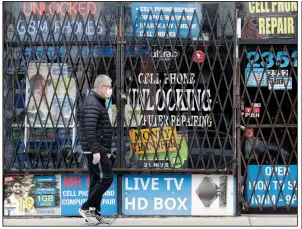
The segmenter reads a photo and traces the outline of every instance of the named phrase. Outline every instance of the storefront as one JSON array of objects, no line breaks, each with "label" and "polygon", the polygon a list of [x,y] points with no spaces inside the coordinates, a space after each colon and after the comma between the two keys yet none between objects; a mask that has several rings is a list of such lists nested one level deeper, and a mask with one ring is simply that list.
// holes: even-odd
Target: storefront
[{"label": "storefront", "polygon": [[240,51],[241,91],[240,95],[241,103],[241,124],[245,130],[245,138],[241,139],[242,156],[241,171],[245,185],[244,197],[246,210],[251,213],[261,208],[262,212],[294,212],[297,205],[297,126],[297,78],[297,19],[297,2],[292,2],[251,2],[241,6],[240,13],[244,15]]},{"label": "storefront", "polygon": [[[283,4],[249,2],[237,5],[233,3],[160,3],[28,2],[4,3],[5,15],[5,77],[4,110],[5,118],[4,165],[8,187],[17,176],[22,176],[26,170],[34,174],[24,178],[29,196],[37,210],[35,214],[76,215],[69,207],[78,205],[86,198],[87,174],[85,158],[81,152],[77,115],[79,106],[92,87],[95,76],[102,73],[109,75],[114,81],[114,96],[106,102],[114,131],[112,138],[112,151],[117,151],[117,158],[115,184],[107,194],[108,199],[103,200],[109,210],[106,215],[165,215],[175,208],[175,215],[229,215],[240,214],[241,210],[262,209],[255,199],[259,196],[267,203],[267,194],[253,193],[249,183],[267,182],[257,177],[249,177],[254,165],[263,165],[261,169],[273,171],[273,164],[292,170],[282,178],[288,183],[288,189],[283,199],[291,201],[287,211],[295,208],[297,169],[297,45],[288,43],[289,39],[297,43],[297,6],[293,3]],[[30,185],[40,179],[53,180],[52,192],[43,195]],[[242,31],[235,31],[238,15],[242,20]],[[205,197],[204,186],[211,187],[212,197]],[[153,194],[159,189],[163,198],[159,200]],[[177,191],[177,196],[170,198],[170,191]],[[271,20],[263,19],[265,13]],[[68,175],[76,170],[78,175]],[[194,193],[191,198],[186,198],[189,193]],[[272,45],[260,45],[261,41]],[[280,18],[280,12],[287,14]],[[265,188],[257,188],[265,193]],[[153,173],[148,176],[141,173]],[[271,173],[268,177],[276,176]]]}]

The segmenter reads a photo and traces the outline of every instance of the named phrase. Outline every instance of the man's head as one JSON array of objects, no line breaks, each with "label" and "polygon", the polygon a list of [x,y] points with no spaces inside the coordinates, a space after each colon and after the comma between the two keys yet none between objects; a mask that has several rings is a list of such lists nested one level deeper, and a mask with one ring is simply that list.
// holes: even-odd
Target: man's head
[{"label": "man's head", "polygon": [[107,98],[111,97],[112,93],[112,81],[109,76],[101,74],[102,75],[97,76],[95,80],[94,87],[94,91],[98,93],[101,97],[106,98]]},{"label": "man's head", "polygon": [[20,180],[16,179],[12,182],[11,190],[12,188],[12,193],[17,195],[21,195],[22,193],[22,182]]}]

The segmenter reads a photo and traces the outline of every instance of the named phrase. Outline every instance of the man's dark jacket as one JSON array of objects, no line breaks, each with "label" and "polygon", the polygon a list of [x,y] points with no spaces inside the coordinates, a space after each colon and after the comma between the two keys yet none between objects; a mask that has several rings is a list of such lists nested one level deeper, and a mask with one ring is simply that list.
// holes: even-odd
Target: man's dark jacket
[{"label": "man's dark jacket", "polygon": [[111,154],[112,132],[113,132],[109,116],[106,107],[106,100],[92,90],[81,106],[80,111],[80,127],[81,147],[83,152],[91,151],[93,154],[98,152],[102,155]]}]

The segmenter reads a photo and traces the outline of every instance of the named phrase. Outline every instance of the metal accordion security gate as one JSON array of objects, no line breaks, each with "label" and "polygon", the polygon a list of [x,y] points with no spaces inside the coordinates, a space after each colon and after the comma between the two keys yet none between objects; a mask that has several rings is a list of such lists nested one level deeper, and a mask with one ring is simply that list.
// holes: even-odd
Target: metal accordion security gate
[{"label": "metal accordion security gate", "polygon": [[[34,174],[87,172],[86,158],[81,153],[78,123],[79,106],[93,87],[94,78],[99,74],[107,74],[114,80],[114,94],[106,103],[114,131],[112,138],[112,151],[117,153],[117,162],[113,168],[118,175],[118,187],[121,188],[121,173],[187,173],[235,175],[237,183],[237,211],[246,210],[256,202],[251,193],[244,191],[248,184],[250,165],[289,165],[297,163],[297,138],[293,130],[297,130],[297,79],[296,74],[297,50],[290,45],[274,47],[239,46],[236,28],[238,10],[219,11],[210,7],[201,9],[201,4],[182,4],[172,10],[167,4],[154,10],[152,3],[145,3],[143,7],[136,3],[102,3],[102,10],[98,10],[97,3],[89,2],[83,6],[68,5],[67,13],[60,10],[67,6],[59,3],[53,4],[34,3],[17,13],[10,10],[5,11],[4,38],[4,168],[6,174]],[[259,85],[249,88],[249,79],[245,78],[247,71],[252,73],[256,70],[259,77],[259,71],[268,69],[269,76],[262,72],[269,82],[265,91]],[[279,73],[289,79],[287,86],[291,85],[291,91],[285,90],[280,93],[273,90],[275,84],[285,83],[277,77]],[[286,194],[284,200],[291,202],[295,195]],[[271,66],[275,59],[283,63],[275,68]],[[260,102],[264,113],[258,118]],[[275,111],[268,107],[268,103],[275,103]],[[256,207],[263,211],[260,202]],[[270,196],[269,190],[264,196]],[[290,204],[285,206],[290,210]]]},{"label": "metal accordion security gate", "polygon": [[237,111],[241,116],[239,124],[241,135],[244,135],[237,144],[241,149],[241,163],[238,169],[238,174],[245,183],[245,192],[242,191],[243,197],[243,209],[249,212],[297,212],[297,163],[298,159],[297,150],[297,119],[297,45],[289,42],[283,45],[277,44],[268,45],[260,42],[260,44],[254,45],[242,45],[240,48],[239,66],[240,70],[240,77],[237,78],[237,83],[241,85]]}]

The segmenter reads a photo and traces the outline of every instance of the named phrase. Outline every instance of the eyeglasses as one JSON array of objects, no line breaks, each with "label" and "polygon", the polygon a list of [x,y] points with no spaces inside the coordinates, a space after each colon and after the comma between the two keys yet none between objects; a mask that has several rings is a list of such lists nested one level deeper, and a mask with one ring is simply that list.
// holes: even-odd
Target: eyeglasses
[{"label": "eyeglasses", "polygon": [[21,185],[14,185],[15,188],[21,188]]}]

